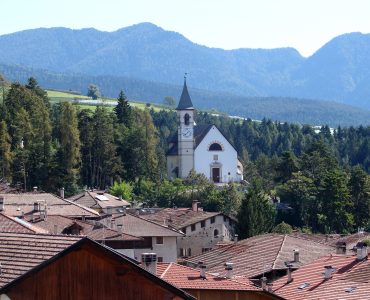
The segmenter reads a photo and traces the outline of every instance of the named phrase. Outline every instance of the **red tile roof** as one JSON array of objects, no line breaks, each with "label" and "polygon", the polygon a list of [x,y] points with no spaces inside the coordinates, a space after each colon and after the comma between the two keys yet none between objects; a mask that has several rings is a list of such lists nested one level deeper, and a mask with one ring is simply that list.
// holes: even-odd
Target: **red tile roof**
[{"label": "red tile roof", "polygon": [[56,234],[64,234],[66,229],[74,225],[78,225],[81,229],[80,234],[90,237],[92,239],[100,241],[101,240],[115,240],[134,241],[138,241],[143,239],[129,234],[124,233],[120,233],[116,230],[111,229],[106,227],[99,223],[94,221],[82,221],[58,215],[52,215],[44,219],[37,218],[35,219],[30,216],[29,221],[36,225],[45,229],[48,233],[53,234],[55,233],[55,229],[57,230]]},{"label": "red tile roof", "polygon": [[[122,199],[121,200],[117,197],[103,191],[99,191],[87,191],[71,197],[68,199],[74,202],[90,208],[94,208],[103,209],[110,207],[115,208],[124,206],[128,207],[132,205],[127,201]],[[104,199],[106,200],[99,200],[99,198]],[[103,196],[103,198],[100,197]]]},{"label": "red tile roof", "polygon": [[0,213],[0,232],[4,232],[23,233],[47,233],[47,230],[44,229],[36,226],[22,219],[20,219],[8,216],[3,213]]},{"label": "red tile roof", "polygon": [[75,243],[79,241],[82,237],[70,236],[35,234],[19,233],[8,233],[0,232],[0,261],[1,265],[0,286],[1,287],[15,279],[21,275]]},{"label": "red tile roof", "polygon": [[157,275],[161,278],[178,287],[184,289],[191,289],[224,290],[252,291],[261,290],[248,281],[243,279],[239,281],[237,278],[230,279],[223,276],[215,276],[210,273],[206,273],[206,279],[201,278],[199,270],[185,266],[174,263],[157,263]]},{"label": "red tile roof", "polygon": [[114,218],[116,226],[122,223],[122,232],[136,236],[145,237],[163,236],[167,236],[180,237],[184,235],[176,230],[142,218],[138,216],[135,216],[128,213],[124,215],[115,215]]},{"label": "red tile roof", "polygon": [[311,241],[301,237],[278,234],[265,234],[246,239],[235,243],[219,246],[205,253],[190,258],[186,261],[188,265],[195,266],[200,260],[204,263],[209,271],[223,273],[225,262],[230,262],[234,263],[234,274],[244,276],[250,278],[272,271],[270,270],[286,269],[285,262],[293,260],[294,255],[293,250],[298,249],[300,253],[299,263],[295,263],[295,268],[308,263],[322,256],[326,255],[335,251],[335,248],[327,245]]},{"label": "red tile roof", "polygon": [[92,209],[88,208],[65,199],[63,199],[49,193],[21,193],[19,194],[0,194],[0,196],[4,198],[4,211],[7,215],[14,216],[31,215],[35,213],[34,208],[34,203],[40,201],[41,201],[47,204],[47,215],[61,215],[73,217],[98,217],[100,213],[98,213]]},{"label": "red tile roof", "polygon": [[[292,275],[293,281],[287,284],[287,275],[273,282],[273,290],[275,294],[289,300],[296,300],[305,299],[309,300],[320,299],[330,300],[347,299],[370,299],[370,260],[367,259],[359,261],[352,255],[329,255],[321,258],[293,272]],[[324,279],[323,274],[325,265],[336,269],[330,279]],[[299,287],[305,283],[309,285],[304,288]]]}]

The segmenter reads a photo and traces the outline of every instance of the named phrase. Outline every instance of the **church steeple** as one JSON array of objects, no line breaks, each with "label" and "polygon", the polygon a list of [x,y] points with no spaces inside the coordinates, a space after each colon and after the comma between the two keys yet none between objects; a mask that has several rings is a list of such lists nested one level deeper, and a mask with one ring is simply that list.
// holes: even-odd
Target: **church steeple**
[{"label": "church steeple", "polygon": [[186,77],[187,73],[185,73],[184,79],[184,83],[182,93],[180,99],[180,100],[176,109],[179,110],[194,110],[194,108],[188,91],[186,81]]}]

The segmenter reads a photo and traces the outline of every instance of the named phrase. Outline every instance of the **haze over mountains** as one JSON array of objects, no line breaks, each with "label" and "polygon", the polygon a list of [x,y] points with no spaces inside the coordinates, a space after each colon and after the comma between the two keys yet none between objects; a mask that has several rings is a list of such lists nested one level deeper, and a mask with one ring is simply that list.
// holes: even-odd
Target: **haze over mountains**
[{"label": "haze over mountains", "polygon": [[[181,84],[184,71],[189,73],[189,86],[194,89],[199,89],[201,99],[205,99],[206,107],[221,109],[219,101],[212,102],[208,97],[222,96],[230,99],[230,104],[243,106],[247,101],[245,97],[280,97],[305,98],[336,101],[370,110],[370,34],[352,33],[334,38],[309,58],[304,58],[294,48],[266,49],[248,49],[226,50],[206,47],[193,43],[178,33],[166,31],[150,23],[143,23],[112,32],[104,32],[93,29],[73,30],[65,28],[33,29],[0,36],[0,63],[6,64],[0,71],[7,70],[10,79],[19,79],[19,73],[29,73],[31,68],[43,78],[41,82],[61,88],[82,89],[75,84],[67,87],[61,74],[81,73],[86,77],[79,76],[81,83],[98,77],[102,82],[96,82],[107,96],[115,96],[119,93],[115,84],[131,81],[136,83],[136,96],[140,99],[146,93],[139,86],[142,80],[153,87],[162,87],[164,95],[178,95],[171,92]],[[20,65],[26,67],[17,71],[12,65]],[[153,97],[155,91],[151,89],[148,96]],[[341,110],[352,110],[344,105]],[[40,69],[49,71],[43,73]],[[328,106],[335,105],[329,102]],[[59,80],[59,85],[54,83]]]}]

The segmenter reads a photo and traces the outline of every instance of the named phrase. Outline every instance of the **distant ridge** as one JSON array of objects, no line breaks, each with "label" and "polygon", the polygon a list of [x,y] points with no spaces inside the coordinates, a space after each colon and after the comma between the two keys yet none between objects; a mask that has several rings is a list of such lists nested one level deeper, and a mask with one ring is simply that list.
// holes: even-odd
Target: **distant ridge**
[{"label": "distant ridge", "polygon": [[[321,125],[326,124],[333,126],[370,125],[370,111],[343,104],[327,101],[277,97],[252,97],[236,96],[229,93],[214,92],[193,88],[190,84],[189,92],[196,108],[203,109],[216,109],[221,112],[242,117],[260,120],[264,118],[269,118],[273,120],[293,122],[303,124]],[[86,94],[87,86],[91,83],[98,84],[104,96],[116,97],[122,88],[130,99],[153,103],[162,103],[165,96],[174,96],[178,101],[183,85],[174,85],[130,78],[117,76],[92,76],[77,74],[65,74],[48,71],[17,66],[9,66],[0,63],[0,71],[10,80],[24,82],[31,76],[36,77],[42,87],[63,90],[71,90]]]},{"label": "distant ridge", "polygon": [[9,65],[15,64],[62,73],[81,73],[93,76],[107,75],[134,78],[177,85],[184,72],[189,72],[189,86],[200,89],[234,94],[244,96],[265,96],[306,98],[338,101],[364,108],[370,109],[370,34],[350,33],[339,36],[330,41],[310,57],[304,58],[294,48],[264,49],[245,49],[227,50],[211,48],[193,43],[178,33],[165,30],[151,23],[141,23],[112,32],[105,32],[91,28],[76,30],[65,28],[43,28],[27,30],[0,36],[0,61]]}]

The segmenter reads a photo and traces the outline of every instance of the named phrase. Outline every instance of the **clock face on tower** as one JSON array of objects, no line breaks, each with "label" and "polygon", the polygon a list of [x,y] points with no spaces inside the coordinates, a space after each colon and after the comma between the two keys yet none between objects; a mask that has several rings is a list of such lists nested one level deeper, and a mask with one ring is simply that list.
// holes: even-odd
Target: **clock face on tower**
[{"label": "clock face on tower", "polygon": [[191,139],[193,136],[193,129],[189,127],[184,127],[186,128],[183,128],[181,133],[183,138],[186,139]]}]

